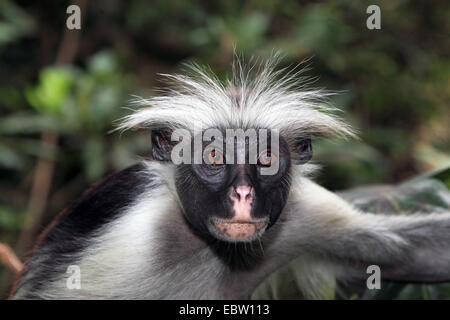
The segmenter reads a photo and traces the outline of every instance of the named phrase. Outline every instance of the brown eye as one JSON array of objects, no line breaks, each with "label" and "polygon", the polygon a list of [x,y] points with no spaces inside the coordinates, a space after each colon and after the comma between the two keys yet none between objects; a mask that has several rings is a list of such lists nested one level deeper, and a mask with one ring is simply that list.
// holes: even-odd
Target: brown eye
[{"label": "brown eye", "polygon": [[215,150],[212,150],[209,154],[209,160],[210,164],[215,165],[220,165],[224,163],[223,159],[223,155],[219,152]]},{"label": "brown eye", "polygon": [[261,154],[258,160],[258,164],[262,166],[271,166],[274,160],[275,160],[274,156],[275,157],[270,151],[266,151]]}]

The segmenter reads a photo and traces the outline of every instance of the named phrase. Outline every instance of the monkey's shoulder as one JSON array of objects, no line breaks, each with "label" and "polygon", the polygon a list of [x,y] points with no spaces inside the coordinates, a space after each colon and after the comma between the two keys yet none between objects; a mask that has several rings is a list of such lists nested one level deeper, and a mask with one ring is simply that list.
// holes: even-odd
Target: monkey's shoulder
[{"label": "monkey's shoulder", "polygon": [[140,162],[121,171],[110,175],[83,193],[80,198],[61,213],[53,222],[47,230],[42,236],[42,241],[41,245],[52,242],[64,241],[69,238],[72,242],[79,242],[75,239],[87,240],[95,235],[97,231],[110,222],[125,214],[126,208],[133,204],[141,194],[151,189],[160,186],[163,182],[157,172],[150,170],[144,162]]},{"label": "monkey's shoulder", "polygon": [[32,299],[33,295],[29,292],[39,292],[42,286],[43,280],[51,281],[63,273],[68,266],[76,262],[90,245],[95,242],[95,238],[101,234],[103,229],[110,223],[126,214],[128,208],[132,206],[142,194],[157,188],[165,183],[157,167],[153,168],[148,162],[140,162],[121,171],[110,175],[99,182],[83,193],[80,198],[59,214],[40,236],[19,280],[13,292],[23,287],[28,293],[27,297]]}]

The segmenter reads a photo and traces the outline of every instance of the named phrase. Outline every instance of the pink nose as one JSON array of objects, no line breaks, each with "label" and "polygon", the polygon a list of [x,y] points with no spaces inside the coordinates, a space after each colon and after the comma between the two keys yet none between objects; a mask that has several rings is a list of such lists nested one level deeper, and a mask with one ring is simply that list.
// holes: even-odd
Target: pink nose
[{"label": "pink nose", "polygon": [[243,201],[250,200],[251,198],[252,187],[250,186],[239,186],[235,188],[235,191],[238,197],[238,201]]}]

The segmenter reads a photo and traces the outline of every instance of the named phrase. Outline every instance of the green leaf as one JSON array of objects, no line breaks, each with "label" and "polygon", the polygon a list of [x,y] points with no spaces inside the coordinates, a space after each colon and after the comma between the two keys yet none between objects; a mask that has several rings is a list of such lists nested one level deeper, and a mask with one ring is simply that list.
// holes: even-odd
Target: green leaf
[{"label": "green leaf", "polygon": [[47,130],[56,131],[60,131],[60,123],[54,118],[50,117],[47,115],[36,114],[22,113],[16,113],[0,118],[0,134],[17,134],[38,133]]},{"label": "green leaf", "polygon": [[54,115],[62,112],[65,102],[68,98],[73,82],[73,75],[68,69],[53,67],[44,69],[40,74],[39,83],[36,87],[26,89],[25,94],[26,97],[31,106],[41,113]]},{"label": "green leaf", "polygon": [[446,187],[450,189],[450,166],[444,168],[436,170],[432,172],[425,174],[414,179],[411,182],[418,180],[421,180],[426,178],[430,178],[435,179],[441,181],[444,185],[445,183]]},{"label": "green leaf", "polygon": [[10,169],[20,169],[24,167],[25,163],[25,159],[18,153],[14,150],[8,146],[3,144],[0,144],[0,167],[2,167]]},{"label": "green leaf", "polygon": [[20,230],[23,226],[25,214],[23,213],[19,213],[15,212],[11,209],[6,207],[0,206],[0,227],[1,229],[5,229],[11,231],[16,231]]},{"label": "green leaf", "polygon": [[93,137],[87,141],[84,147],[83,151],[84,167],[87,178],[91,181],[97,180],[103,176],[106,170],[106,160],[104,146],[104,142],[99,137]]}]

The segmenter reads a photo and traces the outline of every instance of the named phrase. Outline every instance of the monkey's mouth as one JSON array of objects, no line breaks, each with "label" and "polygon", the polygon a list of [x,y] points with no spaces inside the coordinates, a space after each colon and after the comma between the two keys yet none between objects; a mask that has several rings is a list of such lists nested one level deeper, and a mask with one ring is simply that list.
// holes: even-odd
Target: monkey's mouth
[{"label": "monkey's mouth", "polygon": [[211,223],[213,227],[211,231],[219,238],[223,240],[230,241],[251,241],[255,239],[261,235],[265,230],[268,224],[268,219],[255,219],[243,221],[239,221],[228,219],[212,218]]}]

